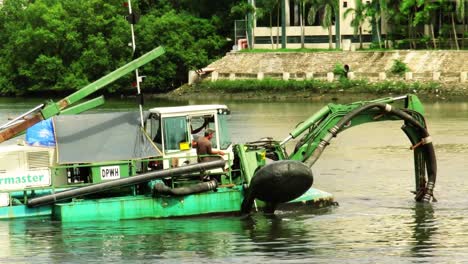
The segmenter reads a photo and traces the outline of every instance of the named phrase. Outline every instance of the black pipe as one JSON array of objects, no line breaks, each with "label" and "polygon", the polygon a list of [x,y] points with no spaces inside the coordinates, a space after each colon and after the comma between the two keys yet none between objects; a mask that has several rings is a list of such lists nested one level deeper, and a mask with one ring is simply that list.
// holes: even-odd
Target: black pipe
[{"label": "black pipe", "polygon": [[[335,137],[349,121],[362,112],[376,107],[388,113],[399,117],[403,120],[409,123],[420,131],[421,135],[421,140],[429,137],[429,134],[426,128],[419,123],[413,116],[399,109],[394,108],[388,104],[380,103],[370,103],[354,110],[346,115],[332,128],[329,131],[332,137]],[[433,143],[429,142],[422,146],[424,155],[426,161],[426,165],[428,181],[425,188],[422,190],[418,190],[419,194],[415,197],[417,201],[430,202],[433,195],[433,191],[436,181],[437,165]],[[331,138],[331,137],[321,141],[323,141],[315,153],[311,156],[318,158]],[[421,114],[415,112],[419,115]]]},{"label": "black pipe", "polygon": [[188,186],[181,187],[175,188],[171,188],[162,183],[159,183],[155,185],[153,189],[155,195],[158,194],[180,196],[198,193],[204,192],[216,189],[218,185],[217,181],[216,180],[212,180],[207,182],[202,182]]},{"label": "black pipe", "polygon": [[203,162],[170,169],[150,172],[125,178],[118,179],[95,184],[52,194],[30,199],[27,203],[27,207],[35,207],[54,203],[58,201],[80,196],[106,191],[111,189],[125,186],[134,185],[156,179],[176,176],[189,173],[197,172],[217,168],[222,168],[226,165],[224,160],[217,160],[215,161]]}]

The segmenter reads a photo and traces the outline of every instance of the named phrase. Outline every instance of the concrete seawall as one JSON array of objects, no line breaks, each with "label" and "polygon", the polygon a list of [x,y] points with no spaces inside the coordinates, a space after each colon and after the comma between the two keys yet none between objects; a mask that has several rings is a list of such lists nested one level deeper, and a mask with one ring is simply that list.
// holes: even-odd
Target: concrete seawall
[{"label": "concrete seawall", "polygon": [[[444,83],[456,83],[460,87],[468,87],[467,75],[468,69],[468,51],[415,51],[399,50],[397,51],[367,51],[345,52],[320,52],[302,53],[298,52],[264,53],[249,53],[231,52],[206,67],[212,69],[205,77],[211,76],[212,79],[261,79],[266,78],[289,79],[304,79],[317,78],[331,81],[335,78],[331,74],[337,62],[350,67],[351,77],[356,79],[363,78],[373,81],[394,80],[419,81],[434,81]],[[409,73],[396,77],[389,72],[395,60],[399,60],[405,63],[409,69]]]}]

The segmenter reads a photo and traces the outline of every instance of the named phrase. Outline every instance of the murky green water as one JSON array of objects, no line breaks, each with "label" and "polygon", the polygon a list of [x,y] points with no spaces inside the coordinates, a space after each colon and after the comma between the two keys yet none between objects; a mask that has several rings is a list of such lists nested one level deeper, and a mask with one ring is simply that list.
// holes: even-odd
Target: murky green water
[{"label": "murky green water", "polygon": [[[340,206],[316,211],[308,210],[278,212],[274,218],[256,214],[248,219],[233,217],[206,217],[186,219],[152,220],[140,220],[103,223],[96,222],[64,225],[44,219],[0,221],[0,262],[12,263],[247,263],[462,263],[468,260],[468,185],[468,110],[468,103],[425,102],[429,130],[435,143],[439,171],[435,194],[439,202],[424,206],[414,203],[411,192],[414,188],[413,162],[408,140],[400,129],[401,122],[393,122],[366,124],[346,131],[335,138],[314,167],[315,187],[333,193]],[[302,121],[324,104],[308,102],[277,102],[201,101],[194,100],[189,103],[226,103],[232,108],[231,131],[235,142],[251,141],[267,135],[282,141],[299,121]],[[0,121],[38,103],[34,100],[10,101],[0,99]],[[111,101],[101,111],[130,109],[133,102]],[[149,101],[146,106],[173,105],[183,102]]]}]

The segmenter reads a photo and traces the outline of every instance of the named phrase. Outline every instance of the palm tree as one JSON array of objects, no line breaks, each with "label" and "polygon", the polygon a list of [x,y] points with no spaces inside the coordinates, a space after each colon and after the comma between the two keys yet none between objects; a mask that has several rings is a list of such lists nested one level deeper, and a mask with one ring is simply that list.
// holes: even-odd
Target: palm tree
[{"label": "palm tree", "polygon": [[431,0],[425,0],[416,4],[416,9],[412,23],[412,26],[415,27],[418,25],[428,25],[429,27],[430,32],[433,45],[434,48],[437,48],[434,31],[433,22],[433,18],[435,15],[435,11],[439,9],[440,2],[435,2]]},{"label": "palm tree", "polygon": [[430,29],[431,37],[433,44],[434,49],[437,49],[437,43],[435,38],[434,27],[433,19],[432,18],[434,14],[434,10],[436,10],[438,6],[438,4],[428,0],[426,0],[424,6],[424,10],[427,10],[428,16],[428,20]]},{"label": "palm tree", "polygon": [[273,12],[275,11],[275,7],[279,4],[279,1],[277,0],[257,0],[256,3],[259,7],[260,5],[262,9],[263,10],[269,14],[269,21],[270,35],[270,39],[272,47],[273,50],[274,46],[273,35],[272,22]]},{"label": "palm tree", "polygon": [[[456,14],[458,18],[459,13],[458,11],[460,6],[463,5],[464,5],[464,0],[455,0],[455,8],[451,14],[451,19],[453,32],[454,36],[454,40],[456,48],[458,51],[460,48],[458,43],[457,30],[456,32],[455,20],[455,16]],[[463,12],[464,13],[464,9]],[[464,14],[462,15],[464,16]]]},{"label": "palm tree", "polygon": [[334,11],[338,9],[339,5],[338,0],[311,0],[312,6],[308,13],[308,21],[311,25],[314,22],[317,14],[320,10],[322,12],[321,21],[321,26],[324,28],[328,28],[329,42],[329,49],[333,49],[332,38],[332,27],[333,23]]},{"label": "palm tree", "polygon": [[466,9],[467,5],[465,3],[466,0],[457,0],[456,3],[456,13],[457,19],[458,21],[463,23],[462,36],[462,48],[464,48],[465,36],[466,19],[465,14],[466,16]]},{"label": "palm tree", "polygon": [[354,32],[355,37],[359,31],[360,50],[361,49],[363,49],[362,32],[362,27],[366,20],[367,16],[367,11],[368,5],[363,4],[361,0],[355,0],[355,8],[350,8],[346,10],[344,14],[344,18],[347,18],[349,14],[354,13],[353,17],[351,21],[351,26],[353,27],[354,31]]},{"label": "palm tree", "polygon": [[242,15],[245,17],[246,25],[246,35],[248,40],[249,46],[252,50],[254,43],[254,27],[255,25],[254,20],[255,12],[256,12],[255,8],[252,4],[243,2],[241,2],[236,5],[232,6],[230,12],[234,15]]},{"label": "palm tree", "polygon": [[385,0],[372,0],[369,7],[367,8],[368,14],[372,19],[375,26],[376,33],[378,39],[379,47],[381,47],[381,35],[380,31],[381,19],[386,13],[388,9],[387,6],[387,1]]},{"label": "palm tree", "polygon": [[[399,26],[401,17],[402,17],[400,9],[400,1],[391,1],[387,2],[387,7],[385,11],[385,15],[387,30],[387,36],[386,41],[390,40],[394,41],[398,31],[398,30],[402,29]],[[387,47],[390,45],[386,45]]]},{"label": "palm tree", "polygon": [[409,40],[410,48],[416,48],[415,35],[415,26],[417,23],[417,19],[415,24],[415,17],[417,17],[418,9],[423,3],[424,2],[419,2],[412,0],[402,0],[400,4],[400,6],[399,11],[406,16],[407,24],[407,36]]},{"label": "palm tree", "polygon": [[307,0],[299,0],[299,16],[301,32],[301,48],[303,48],[305,47],[304,43],[305,27],[304,19],[305,5]]},{"label": "palm tree", "polygon": [[324,10],[322,22],[322,27],[327,28],[328,28],[329,38],[329,48],[331,49],[333,48],[332,41],[332,29],[333,21],[334,9],[335,11],[337,7],[338,9],[338,1],[336,0],[332,0],[334,1],[325,1],[326,3],[324,7]]},{"label": "palm tree", "polygon": [[308,3],[312,3],[312,5],[314,1],[310,0],[299,0],[299,19],[301,31],[301,48],[304,48],[305,30],[305,12],[306,4]]}]

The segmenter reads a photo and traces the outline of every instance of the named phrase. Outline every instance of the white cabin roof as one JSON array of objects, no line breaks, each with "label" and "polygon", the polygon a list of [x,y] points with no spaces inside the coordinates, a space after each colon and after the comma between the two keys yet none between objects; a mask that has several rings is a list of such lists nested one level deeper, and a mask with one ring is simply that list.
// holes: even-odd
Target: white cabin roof
[{"label": "white cabin roof", "polygon": [[47,151],[54,148],[55,147],[49,147],[35,146],[23,145],[13,144],[10,144],[6,145],[1,145],[0,148],[0,154],[7,153],[9,153],[17,151]]},{"label": "white cabin roof", "polygon": [[149,110],[151,113],[160,114],[194,114],[206,112],[222,110],[229,111],[228,107],[225,105],[218,105],[212,104],[214,105],[188,105],[184,106],[166,107],[161,107],[153,108]]}]

